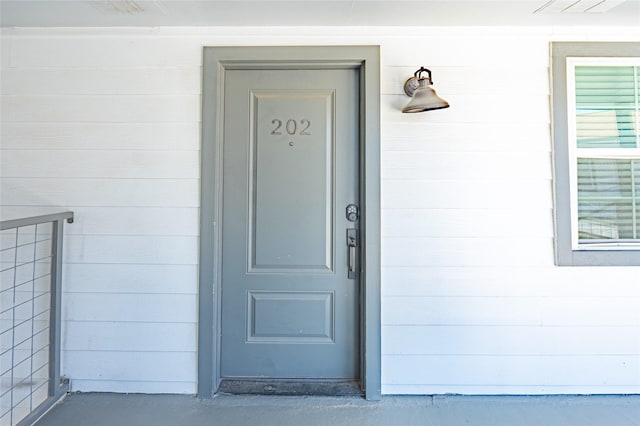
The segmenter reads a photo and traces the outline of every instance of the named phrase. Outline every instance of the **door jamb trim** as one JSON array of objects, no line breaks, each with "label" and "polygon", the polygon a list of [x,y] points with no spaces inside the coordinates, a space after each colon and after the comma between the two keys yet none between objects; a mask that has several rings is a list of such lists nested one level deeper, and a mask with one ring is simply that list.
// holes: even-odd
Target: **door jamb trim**
[{"label": "door jamb trim", "polygon": [[198,305],[198,395],[202,398],[211,398],[221,382],[220,367],[221,285],[221,230],[219,226],[222,215],[222,160],[224,96],[224,76],[227,69],[284,69],[293,67],[311,69],[327,69],[350,68],[360,70],[360,190],[362,250],[362,268],[360,276],[361,309],[360,343],[361,384],[368,400],[381,399],[381,327],[380,202],[380,74],[379,46],[295,46],[291,47],[203,47],[203,76],[200,211],[199,296]]}]

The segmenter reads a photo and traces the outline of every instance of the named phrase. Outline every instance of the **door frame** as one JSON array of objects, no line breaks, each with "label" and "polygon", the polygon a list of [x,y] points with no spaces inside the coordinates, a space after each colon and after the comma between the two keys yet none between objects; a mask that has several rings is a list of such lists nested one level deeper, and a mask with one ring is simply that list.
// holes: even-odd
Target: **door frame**
[{"label": "door frame", "polygon": [[222,195],[225,74],[226,70],[260,69],[358,69],[360,73],[360,110],[359,135],[361,234],[360,314],[360,381],[367,400],[381,399],[381,336],[380,191],[380,73],[379,46],[317,46],[269,47],[255,46],[251,47],[204,47],[203,64],[201,174],[200,203],[200,238],[199,271],[197,389],[200,398],[210,398],[216,393],[221,381],[220,369],[222,230]]}]

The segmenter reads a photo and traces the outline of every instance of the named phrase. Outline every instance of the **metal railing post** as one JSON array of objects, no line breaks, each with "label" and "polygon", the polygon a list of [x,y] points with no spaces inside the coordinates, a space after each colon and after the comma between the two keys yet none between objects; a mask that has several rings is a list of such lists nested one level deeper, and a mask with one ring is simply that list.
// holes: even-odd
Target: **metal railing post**
[{"label": "metal railing post", "polygon": [[60,374],[61,340],[62,282],[63,226],[63,220],[53,220],[52,252],[51,275],[51,300],[50,323],[50,341],[49,362],[50,367],[49,396],[58,399],[65,391]]}]

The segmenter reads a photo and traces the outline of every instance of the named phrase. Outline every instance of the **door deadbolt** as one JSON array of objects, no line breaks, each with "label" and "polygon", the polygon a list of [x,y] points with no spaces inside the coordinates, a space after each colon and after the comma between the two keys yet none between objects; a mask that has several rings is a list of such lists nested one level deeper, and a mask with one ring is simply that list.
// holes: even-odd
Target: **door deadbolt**
[{"label": "door deadbolt", "polygon": [[349,204],[346,208],[346,216],[347,220],[351,222],[355,222],[358,221],[359,217],[359,209],[357,205],[355,204]]}]

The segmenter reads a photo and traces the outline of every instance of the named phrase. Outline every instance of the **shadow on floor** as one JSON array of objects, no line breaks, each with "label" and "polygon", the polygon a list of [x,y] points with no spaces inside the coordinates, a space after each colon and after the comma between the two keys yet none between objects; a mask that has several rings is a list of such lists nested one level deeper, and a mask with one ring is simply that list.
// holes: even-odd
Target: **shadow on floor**
[{"label": "shadow on floor", "polygon": [[170,426],[285,426],[290,425],[321,426],[383,426],[458,426],[462,425],[511,426],[640,426],[640,395],[628,396],[390,396],[378,401],[369,401],[355,397],[304,397],[236,395],[219,395],[210,400],[200,400],[191,396],[93,393],[72,393],[37,422],[37,426]]}]

